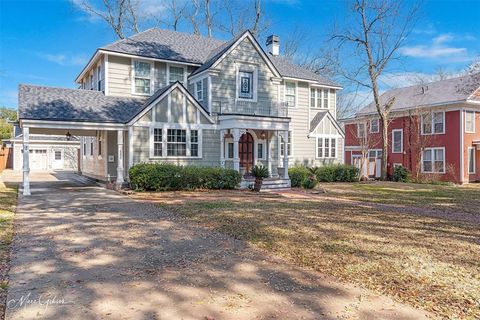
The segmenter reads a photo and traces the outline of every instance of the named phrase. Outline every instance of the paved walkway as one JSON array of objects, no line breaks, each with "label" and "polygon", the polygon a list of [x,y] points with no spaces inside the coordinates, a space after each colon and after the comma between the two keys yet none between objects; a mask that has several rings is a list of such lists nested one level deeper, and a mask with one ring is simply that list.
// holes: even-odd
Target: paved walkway
[{"label": "paved walkway", "polygon": [[[13,244],[6,319],[261,319],[423,319],[425,313],[353,286],[340,283],[321,274],[294,267],[249,247],[244,243],[193,225],[149,205],[134,201],[117,193],[84,182],[73,174],[57,173],[53,175],[32,175],[32,197],[20,197],[18,210],[15,220],[16,235]],[[7,172],[2,180],[14,180],[15,176]]]}]

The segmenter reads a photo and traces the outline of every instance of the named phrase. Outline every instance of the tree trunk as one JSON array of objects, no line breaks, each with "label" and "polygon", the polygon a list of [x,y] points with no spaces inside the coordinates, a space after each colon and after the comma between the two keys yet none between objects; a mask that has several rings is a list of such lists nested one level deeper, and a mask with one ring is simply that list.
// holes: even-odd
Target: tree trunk
[{"label": "tree trunk", "polygon": [[381,179],[383,180],[387,180],[388,158],[388,118],[384,116],[381,117],[382,123],[382,158]]}]

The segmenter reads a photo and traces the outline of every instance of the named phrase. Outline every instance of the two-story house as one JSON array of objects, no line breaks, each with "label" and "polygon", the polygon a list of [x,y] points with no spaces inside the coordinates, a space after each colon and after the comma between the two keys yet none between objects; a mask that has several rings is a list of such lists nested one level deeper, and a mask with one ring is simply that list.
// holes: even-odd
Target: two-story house
[{"label": "two-story house", "polygon": [[[25,133],[38,133],[51,134],[68,133],[81,137],[80,163],[83,174],[103,181],[114,180],[121,184],[127,177],[129,168],[139,162],[167,162],[181,165],[218,166],[232,168],[245,174],[246,178],[251,167],[258,163],[268,167],[272,177],[281,187],[289,186],[288,167],[294,164],[317,165],[343,161],[343,133],[336,120],[336,95],[341,86],[317,74],[291,63],[279,55],[279,37],[268,36],[266,53],[249,30],[227,42],[195,35],[154,28],[97,49],[76,79],[80,89],[69,89],[22,85],[19,89],[19,119]],[[28,168],[28,158],[24,165]]]},{"label": "two-story house", "polygon": [[[466,183],[480,180],[480,73],[430,83],[391,90],[384,93],[380,98],[382,105],[394,99],[388,127],[388,174],[393,174],[394,166],[401,165],[407,168],[415,178]],[[345,163],[358,166],[362,171],[362,175],[374,178],[380,177],[382,158],[382,127],[375,106],[371,103],[359,111],[354,118],[345,120]]]}]

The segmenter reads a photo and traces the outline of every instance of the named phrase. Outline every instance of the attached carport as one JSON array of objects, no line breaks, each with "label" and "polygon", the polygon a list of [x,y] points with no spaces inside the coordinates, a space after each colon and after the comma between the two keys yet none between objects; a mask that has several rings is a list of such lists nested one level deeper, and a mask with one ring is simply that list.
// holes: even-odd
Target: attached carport
[{"label": "attached carport", "polygon": [[31,195],[30,184],[29,138],[30,134],[77,136],[82,137],[94,137],[100,132],[116,133],[116,141],[115,150],[108,150],[116,155],[116,176],[115,181],[117,185],[123,185],[125,173],[125,153],[124,142],[128,131],[127,122],[145,107],[145,99],[110,97],[105,96],[103,92],[79,89],[69,89],[23,85],[19,85],[19,123],[23,131],[23,195]]}]

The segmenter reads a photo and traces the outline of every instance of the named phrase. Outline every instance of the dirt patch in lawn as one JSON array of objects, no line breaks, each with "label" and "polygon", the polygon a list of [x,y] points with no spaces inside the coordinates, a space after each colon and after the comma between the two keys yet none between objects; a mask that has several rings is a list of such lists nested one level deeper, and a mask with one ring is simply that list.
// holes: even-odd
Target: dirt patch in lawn
[{"label": "dirt patch in lawn", "polygon": [[3,319],[5,314],[5,307],[8,285],[8,276],[7,276],[9,268],[10,252],[11,243],[13,235],[13,218],[17,202],[17,185],[7,186],[2,182],[0,180],[0,319]]},{"label": "dirt patch in lawn", "polygon": [[461,221],[455,221],[398,212],[375,207],[375,205],[363,206],[345,201],[337,201],[305,192],[267,193],[256,194],[248,191],[198,191],[193,192],[137,193],[131,197],[154,202],[161,207],[236,238],[248,241],[260,248],[267,250],[296,264],[310,268],[388,295],[446,318],[480,319],[480,231],[478,225]]}]

